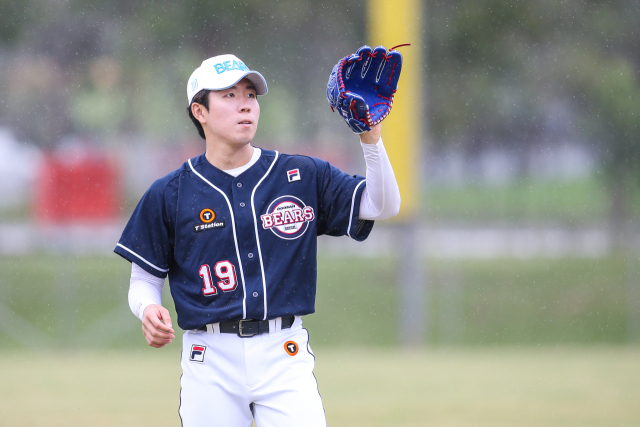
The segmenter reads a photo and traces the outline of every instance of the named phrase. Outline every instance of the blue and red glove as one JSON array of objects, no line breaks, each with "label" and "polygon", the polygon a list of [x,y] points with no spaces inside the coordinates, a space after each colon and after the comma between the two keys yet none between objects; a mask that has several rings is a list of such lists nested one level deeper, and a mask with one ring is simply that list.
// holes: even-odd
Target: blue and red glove
[{"label": "blue and red glove", "polygon": [[391,110],[402,67],[402,54],[393,48],[388,51],[384,46],[378,46],[373,49],[365,45],[358,49],[355,54],[349,55],[339,61],[332,70],[327,86],[327,98],[333,111],[337,110],[355,133],[360,134],[370,130],[372,126],[376,125],[385,119]]}]

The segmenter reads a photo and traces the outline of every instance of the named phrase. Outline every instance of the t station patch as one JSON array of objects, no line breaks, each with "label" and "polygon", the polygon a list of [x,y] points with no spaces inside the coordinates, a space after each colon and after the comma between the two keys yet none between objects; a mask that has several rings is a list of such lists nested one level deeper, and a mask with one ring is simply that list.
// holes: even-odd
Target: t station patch
[{"label": "t station patch", "polygon": [[215,221],[216,215],[212,209],[206,208],[201,211],[199,217],[203,224],[198,224],[194,226],[194,231],[199,232],[212,229],[220,228],[224,228],[226,224],[224,220]]},{"label": "t station patch", "polygon": [[206,208],[207,209],[203,209],[200,213],[200,220],[204,223],[210,223],[214,221],[216,216],[214,211],[212,209]]},{"label": "t station patch", "polygon": [[226,224],[225,221],[215,221],[213,222],[196,225],[194,226],[194,230],[195,232],[199,232],[212,229],[220,228],[224,228]]},{"label": "t station patch", "polygon": [[296,342],[292,341],[287,341],[284,345],[285,352],[290,356],[295,356],[297,353],[299,348]]},{"label": "t station patch", "polygon": [[194,344],[191,348],[189,360],[194,362],[198,362],[202,363],[204,362],[205,352],[207,347],[203,345],[201,345]]},{"label": "t station patch", "polygon": [[263,229],[269,229],[280,238],[288,240],[293,240],[298,238],[306,232],[310,222],[314,220],[315,216],[313,207],[307,206],[299,199],[293,196],[288,195],[277,198],[270,203],[265,214],[261,215]]}]

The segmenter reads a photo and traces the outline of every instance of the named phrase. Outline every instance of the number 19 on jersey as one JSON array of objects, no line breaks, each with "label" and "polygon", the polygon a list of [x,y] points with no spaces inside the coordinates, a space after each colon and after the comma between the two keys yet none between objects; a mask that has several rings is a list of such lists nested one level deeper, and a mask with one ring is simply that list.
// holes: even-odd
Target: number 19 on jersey
[{"label": "number 19 on jersey", "polygon": [[[237,279],[234,265],[230,261],[226,260],[215,263],[214,270],[213,268],[216,277],[221,280],[216,283],[219,289],[224,292],[234,291],[237,286]],[[203,295],[208,296],[217,295],[217,290],[213,283],[210,266],[207,264],[203,264],[199,270],[199,274],[203,281],[204,286],[202,289]]]}]

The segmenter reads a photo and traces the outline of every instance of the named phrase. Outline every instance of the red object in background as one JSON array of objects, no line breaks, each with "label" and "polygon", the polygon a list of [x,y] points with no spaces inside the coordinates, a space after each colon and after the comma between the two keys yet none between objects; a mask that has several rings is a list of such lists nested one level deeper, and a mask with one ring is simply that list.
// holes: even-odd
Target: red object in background
[{"label": "red object in background", "polygon": [[117,218],[119,203],[119,184],[120,180],[115,166],[105,154],[87,147],[79,146],[70,151],[66,150],[53,153],[47,153],[41,167],[36,184],[35,199],[32,207],[33,211],[33,216],[41,222],[50,223],[89,222],[103,222]]}]

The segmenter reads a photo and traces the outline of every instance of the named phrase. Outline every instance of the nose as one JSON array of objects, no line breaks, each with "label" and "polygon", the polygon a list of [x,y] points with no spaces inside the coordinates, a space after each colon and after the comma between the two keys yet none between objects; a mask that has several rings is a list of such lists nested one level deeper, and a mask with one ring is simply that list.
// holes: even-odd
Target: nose
[{"label": "nose", "polygon": [[249,100],[245,97],[244,99],[243,97],[243,101],[240,105],[240,111],[243,112],[250,112],[251,110],[251,106]]}]

